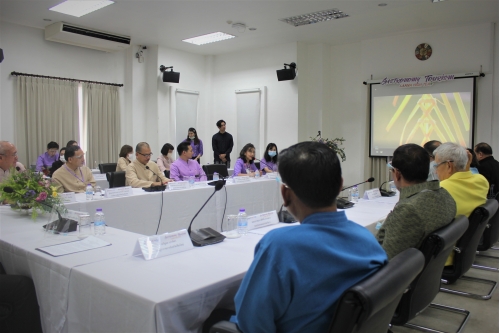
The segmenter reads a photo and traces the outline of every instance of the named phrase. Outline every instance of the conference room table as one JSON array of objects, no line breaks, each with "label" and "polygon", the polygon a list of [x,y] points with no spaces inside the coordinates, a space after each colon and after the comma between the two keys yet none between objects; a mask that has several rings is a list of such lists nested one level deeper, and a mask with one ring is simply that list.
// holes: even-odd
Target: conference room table
[{"label": "conference room table", "polygon": [[[190,221],[214,191],[214,187],[200,182],[192,188],[181,190],[166,190],[162,192],[146,192],[140,188],[132,190],[133,194],[126,197],[95,200],[87,201],[84,193],[76,194],[77,202],[66,204],[67,209],[87,212],[93,216],[97,208],[102,208],[106,218],[106,224],[112,227],[137,233],[147,235],[160,234],[188,228]],[[263,177],[244,183],[232,183],[231,179],[227,180],[225,187],[216,193],[203,209],[194,221],[192,228],[196,229],[209,227],[221,232],[221,224],[224,217],[229,214],[237,214],[240,208],[245,208],[247,214],[250,215],[280,209],[282,202],[279,186],[275,179],[269,179]]]},{"label": "conference room table", "polygon": [[[254,248],[263,235],[274,228],[285,227],[295,227],[299,224],[280,224],[252,230],[248,234],[236,239],[226,239],[221,243],[205,247],[197,248],[148,261],[139,256],[131,255],[137,240],[142,235],[108,227],[105,235],[99,237],[113,244],[110,246],[60,257],[54,257],[36,250],[37,247],[75,240],[75,236],[48,235],[42,231],[43,222],[34,222],[27,216],[22,216],[6,207],[0,207],[0,258],[9,274],[20,274],[32,277],[35,283],[45,332],[201,332],[201,325],[215,307],[231,307],[232,301],[241,281],[252,261]],[[377,220],[390,212],[397,201],[397,197],[368,201],[362,200],[352,208],[345,211],[349,218],[373,231]]]}]

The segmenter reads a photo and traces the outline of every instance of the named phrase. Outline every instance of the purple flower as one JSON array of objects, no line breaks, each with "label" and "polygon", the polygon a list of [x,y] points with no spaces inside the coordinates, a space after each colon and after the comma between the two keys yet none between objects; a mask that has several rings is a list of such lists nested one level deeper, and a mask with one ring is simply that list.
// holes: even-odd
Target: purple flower
[{"label": "purple flower", "polygon": [[34,197],[36,194],[34,190],[29,190],[25,193],[24,197],[25,195],[25,198]]}]

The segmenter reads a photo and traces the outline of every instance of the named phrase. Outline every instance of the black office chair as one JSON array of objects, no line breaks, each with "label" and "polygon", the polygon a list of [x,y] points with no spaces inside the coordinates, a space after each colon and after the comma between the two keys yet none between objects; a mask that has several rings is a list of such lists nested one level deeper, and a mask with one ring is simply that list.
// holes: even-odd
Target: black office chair
[{"label": "black office chair", "polygon": [[423,254],[425,258],[425,265],[422,271],[411,283],[402,298],[391,321],[391,325],[402,326],[424,331],[431,332],[428,328],[414,324],[408,323],[428,307],[463,314],[465,317],[460,326],[458,332],[461,332],[469,318],[469,311],[433,303],[432,302],[439,291],[441,280],[441,276],[445,262],[458,239],[462,236],[467,229],[468,225],[468,219],[464,216],[459,216],[446,226],[430,234],[424,241],[419,249]]},{"label": "black office chair", "polygon": [[109,188],[122,187],[126,186],[125,181],[125,171],[119,171],[117,172],[107,172],[106,175],[109,184]]},{"label": "black office chair", "polygon": [[486,295],[480,295],[441,287],[440,290],[447,293],[450,293],[472,298],[486,300],[490,299],[497,286],[497,282],[492,280],[488,280],[463,276],[471,268],[475,258],[478,245],[490,218],[493,217],[498,209],[498,202],[494,199],[488,199],[485,204],[476,208],[471,214],[469,218],[469,227],[462,237],[459,239],[454,248],[455,254],[452,266],[446,266],[443,271],[442,276],[442,283],[446,285],[453,284],[459,279],[483,283],[492,285],[490,292]]},{"label": "black office chair", "polygon": [[[477,251],[486,251],[490,249],[494,249],[498,250],[499,249],[492,246],[499,241],[499,209],[497,212],[489,220],[485,229],[481,240],[478,246]],[[497,272],[500,270],[496,267],[482,266],[484,265],[473,264],[472,267],[478,269]],[[476,253],[476,257],[483,257],[497,260],[500,258],[497,256],[492,256],[480,253]]]},{"label": "black office chair", "polygon": [[101,163],[103,164],[99,164],[98,166],[101,174],[105,174],[108,172],[114,172],[116,171],[117,163]]},{"label": "black office chair", "polygon": [[[334,313],[328,332],[333,333],[349,333],[353,332],[364,333],[386,333],[391,319],[395,309],[408,284],[417,276],[424,266],[424,258],[420,251],[413,249],[409,249],[396,256],[385,266],[367,278],[348,289],[340,298]],[[216,324],[210,329],[210,333],[232,333],[241,332],[234,323],[224,321]]]},{"label": "black office chair", "polygon": [[254,162],[255,165],[258,170],[260,170],[260,162]]},{"label": "black office chair", "polygon": [[218,173],[220,177],[228,177],[228,170],[226,165],[224,164],[210,164],[206,165],[203,165],[202,167],[206,175],[208,180],[213,180],[213,176],[214,172]]}]

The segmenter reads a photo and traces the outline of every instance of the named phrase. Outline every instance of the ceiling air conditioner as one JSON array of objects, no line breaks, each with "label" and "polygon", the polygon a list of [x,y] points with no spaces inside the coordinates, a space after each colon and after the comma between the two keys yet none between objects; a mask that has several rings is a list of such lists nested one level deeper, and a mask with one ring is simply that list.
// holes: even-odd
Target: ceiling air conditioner
[{"label": "ceiling air conditioner", "polygon": [[51,41],[99,50],[107,52],[112,52],[124,50],[130,46],[130,37],[108,33],[92,29],[81,27],[62,22],[58,22],[45,27],[45,39]]}]

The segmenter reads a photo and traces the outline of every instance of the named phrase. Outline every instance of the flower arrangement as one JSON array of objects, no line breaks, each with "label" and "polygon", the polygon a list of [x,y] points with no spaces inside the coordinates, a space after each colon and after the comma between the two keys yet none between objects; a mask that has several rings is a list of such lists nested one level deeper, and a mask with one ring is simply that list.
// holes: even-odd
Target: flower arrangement
[{"label": "flower arrangement", "polygon": [[61,202],[57,192],[51,183],[51,179],[44,179],[43,174],[29,170],[22,172],[16,172],[12,171],[10,176],[0,184],[0,201],[6,201],[11,204],[11,208],[17,210],[23,210],[32,209],[31,217],[34,221],[40,213],[46,211],[50,211],[53,206],[60,206]]},{"label": "flower arrangement", "polygon": [[318,131],[318,134],[315,138],[311,137],[311,140],[317,142],[325,144],[331,149],[335,151],[341,158],[342,162],[346,160],[346,156],[344,150],[345,149],[340,147],[340,145],[342,145],[345,140],[344,138],[336,138],[332,140],[328,138],[325,139],[321,137],[321,131]]}]

